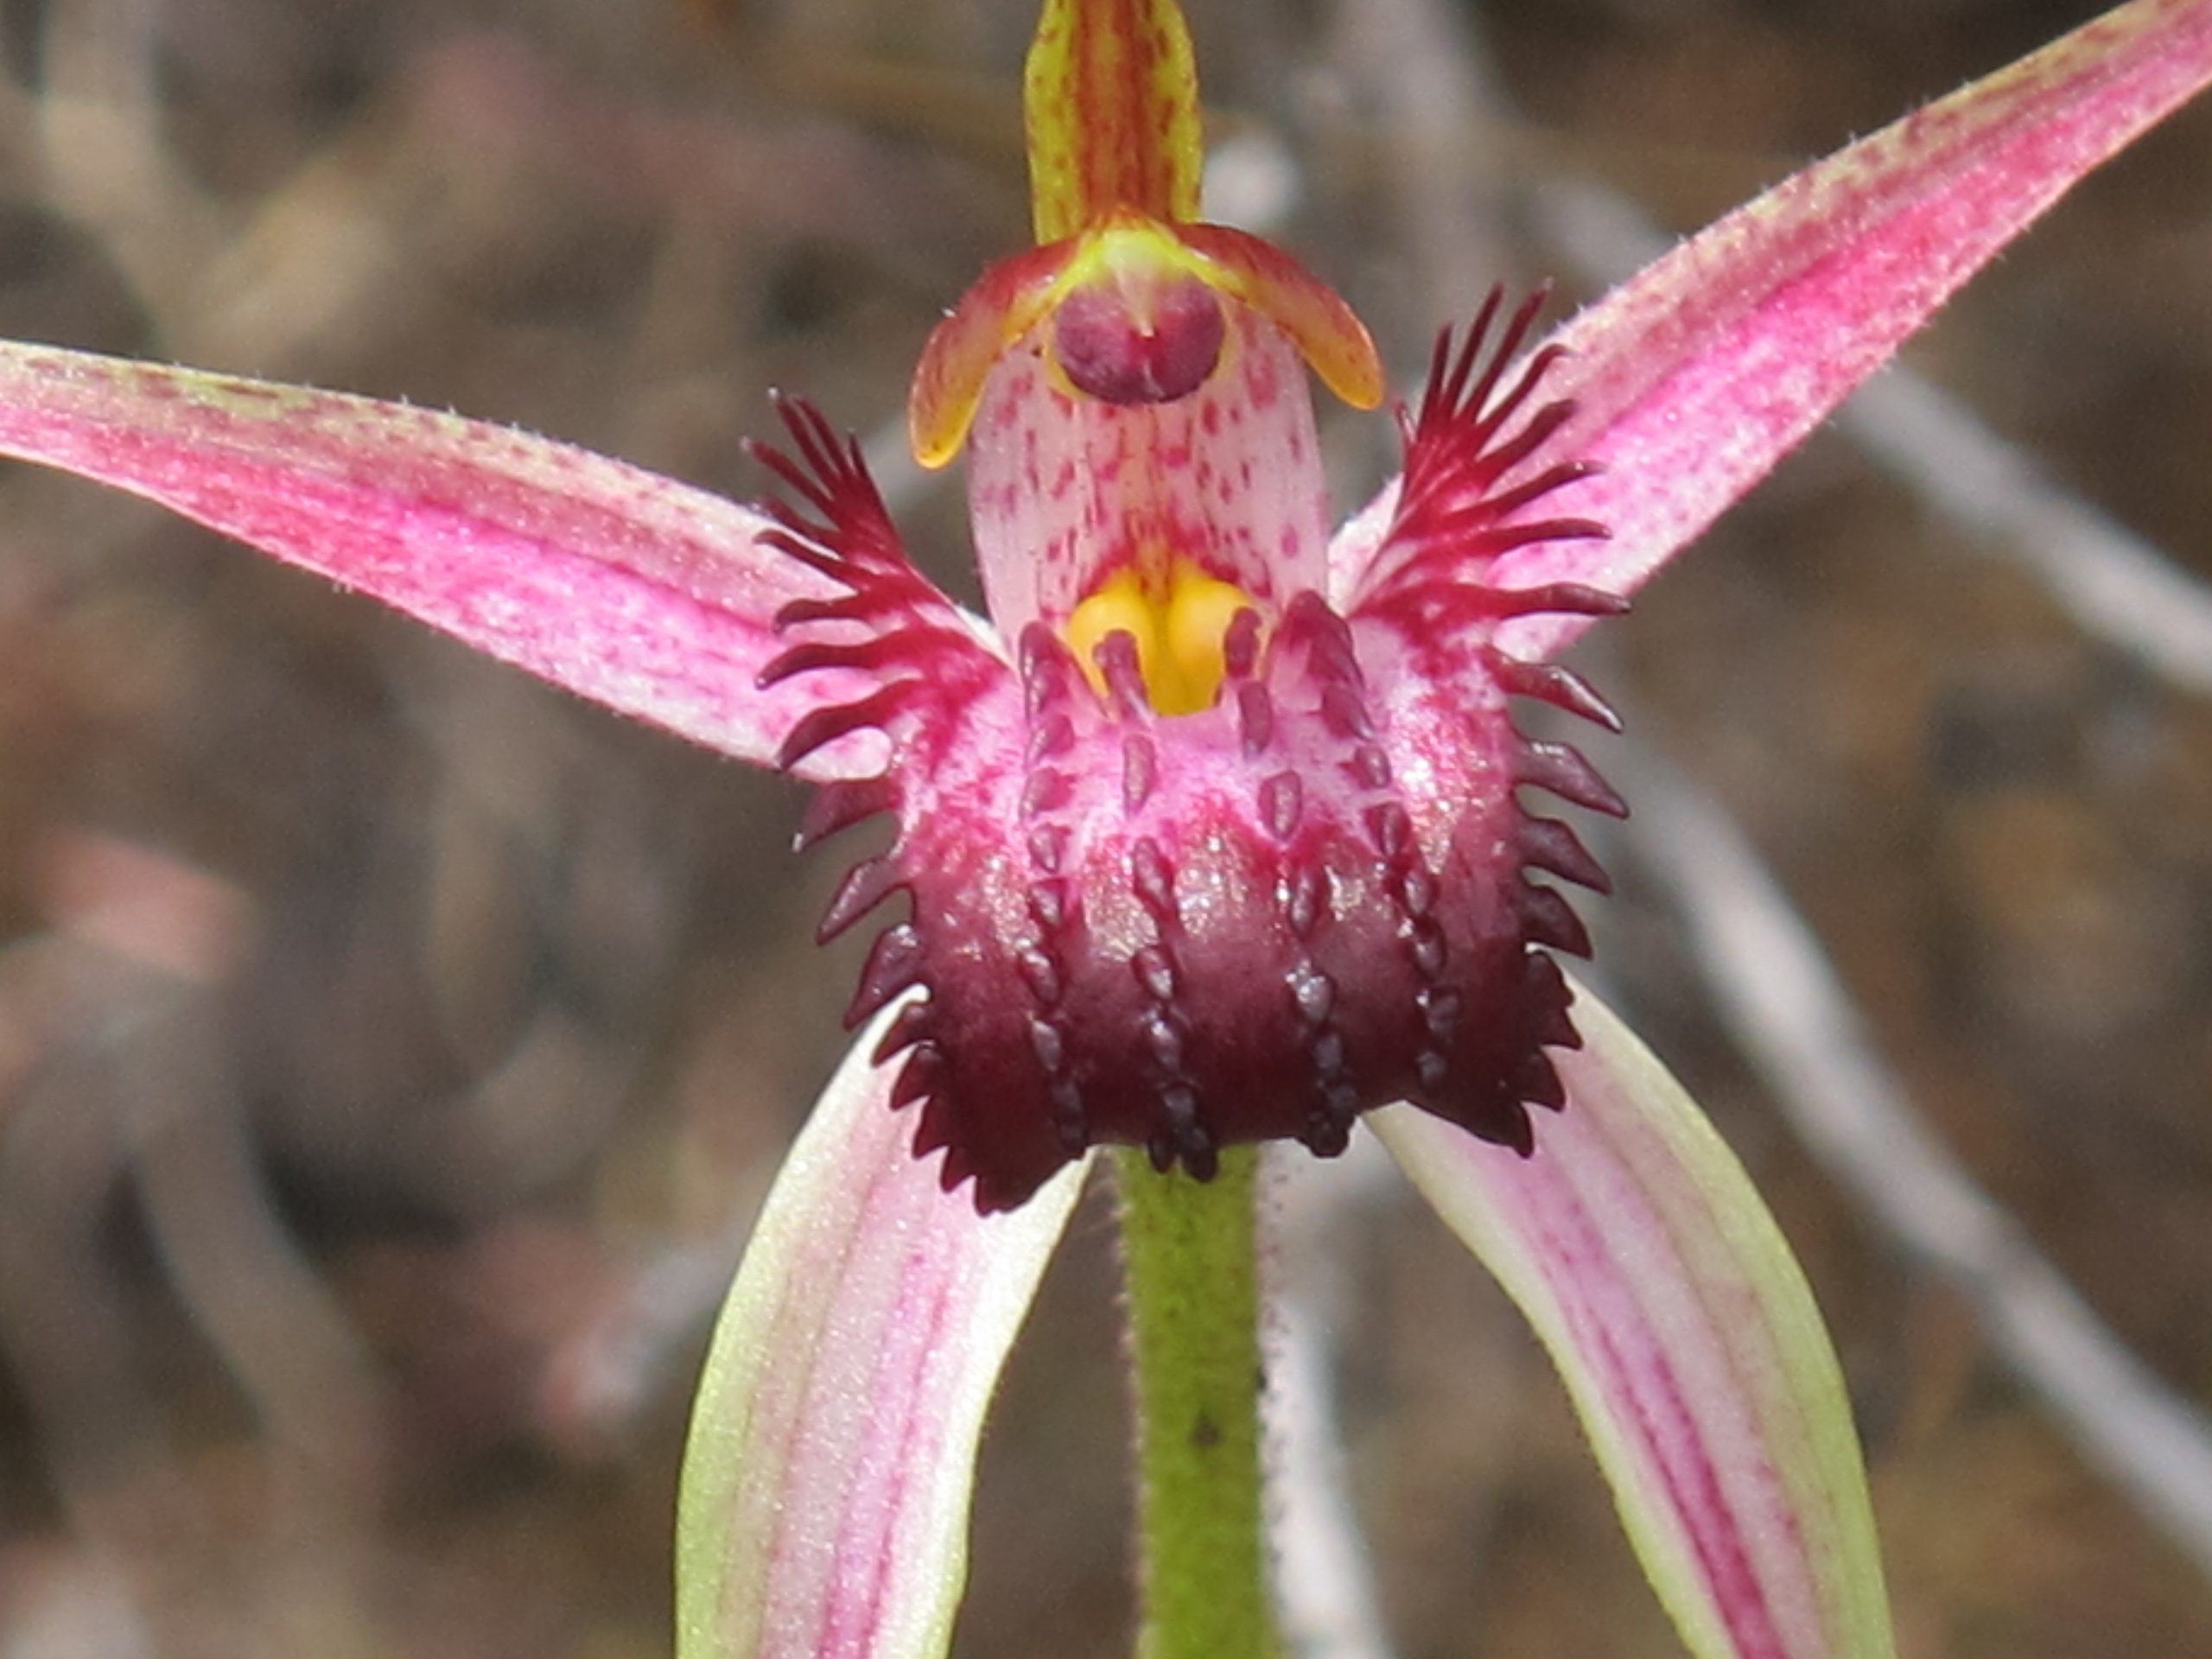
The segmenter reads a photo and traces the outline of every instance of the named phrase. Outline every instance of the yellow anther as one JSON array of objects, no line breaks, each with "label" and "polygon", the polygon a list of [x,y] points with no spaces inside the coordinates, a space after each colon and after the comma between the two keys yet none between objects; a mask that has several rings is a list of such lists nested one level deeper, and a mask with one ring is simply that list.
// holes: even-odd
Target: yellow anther
[{"label": "yellow anther", "polygon": [[1172,585],[1162,626],[1165,660],[1173,665],[1188,706],[1169,707],[1158,689],[1153,689],[1152,700],[1156,709],[1166,714],[1196,712],[1213,705],[1224,674],[1224,642],[1230,625],[1240,612],[1252,607],[1249,596],[1240,588],[1187,565],[1179,565]]},{"label": "yellow anther", "polygon": [[1105,692],[1104,678],[1094,658],[1098,646],[1111,634],[1125,632],[1134,641],[1147,702],[1161,715],[1196,714],[1213,705],[1225,673],[1224,642],[1236,613],[1253,606],[1244,591],[1179,558],[1166,571],[1165,579],[1148,583],[1135,569],[1122,569],[1077,607],[1066,623],[1066,641],[1096,690]]}]

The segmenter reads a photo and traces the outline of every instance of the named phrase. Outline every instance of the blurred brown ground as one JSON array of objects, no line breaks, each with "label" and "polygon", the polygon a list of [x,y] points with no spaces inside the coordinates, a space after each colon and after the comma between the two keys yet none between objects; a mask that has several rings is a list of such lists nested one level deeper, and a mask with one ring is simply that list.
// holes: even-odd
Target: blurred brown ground
[{"label": "blurred brown ground", "polygon": [[[137,505],[25,469],[0,475],[0,1656],[622,1658],[666,1650],[668,1519],[696,1310],[833,1054],[852,957],[805,943],[836,860],[789,861],[795,791],[585,707]],[[804,390],[864,433],[893,418],[923,334],[982,264],[1025,235],[1014,99],[1027,0],[830,0],[684,10],[673,0],[15,0],[0,12],[0,333],[320,382],[521,423],[741,494],[763,485],[738,448],[775,385]],[[2212,711],[2081,636],[2024,577],[1979,559],[1837,440],[1821,440],[1646,596],[1592,664],[1631,720],[1729,801],[1808,910],[1928,1113],[2130,1343],[2185,1395],[2212,1399]],[[1217,128],[1275,144],[1303,181],[1287,238],[1352,296],[1402,365],[1494,280],[1534,281],[1551,262],[1516,236],[1526,194],[1560,167],[1603,176],[1685,230],[1794,164],[2087,17],[2091,5],[1949,0],[1832,7],[1739,0],[1515,0],[1442,15],[1488,49],[1507,97],[1409,176],[1395,92],[1414,77],[1344,5],[1192,4]],[[1751,1162],[1823,1294],[1861,1408],[1907,1656],[2174,1659],[2212,1654],[2212,1592],[1990,1363],[1966,1311],[1856,1218],[1732,1059],[1656,906],[1631,882],[1605,925],[1614,982]],[[1675,1652],[1553,1383],[1493,1289],[1421,1214],[1386,1200],[1353,1236],[1345,1406],[1375,1558],[1403,1655],[1563,1659]],[[1981,280],[1913,357],[2075,487],[2212,576],[2212,109],[2155,136]],[[963,1654],[1077,1659],[1127,1652],[1122,1411],[1103,1208],[1055,1273],[990,1443]],[[912,543],[949,581],[964,581],[957,492],[937,487],[906,509]],[[1374,429],[1338,429],[1347,502],[1381,474]]]}]

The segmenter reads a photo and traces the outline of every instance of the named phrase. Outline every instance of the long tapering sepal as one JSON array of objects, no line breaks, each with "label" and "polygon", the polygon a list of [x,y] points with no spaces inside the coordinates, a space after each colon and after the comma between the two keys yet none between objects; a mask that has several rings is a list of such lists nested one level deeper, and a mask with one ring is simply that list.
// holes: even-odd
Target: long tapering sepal
[{"label": "long tapering sepal", "polygon": [[1586,1047],[1554,1057],[1568,1099],[1526,1160],[1405,1107],[1372,1115],[1369,1121],[1439,1213],[1502,1281],[1558,1363],[1646,1571],[1696,1659],[1888,1659],[1894,1647],[1863,1467],[1839,1367],[1802,1273],[1745,1173],[1681,1087],[1614,1015],[1582,991],[1574,1013]]},{"label": "long tapering sepal", "polygon": [[[1538,541],[1498,557],[1491,580],[1516,588],[1566,582],[1629,595],[1760,479],[1967,280],[2078,181],[2212,81],[2212,0],[2138,0],[1803,170],[1704,231],[1569,321],[1538,350],[1565,349],[1546,381],[1547,395],[1574,405],[1531,463],[1566,461],[1593,468],[1589,479],[1556,494],[1556,508],[1605,524],[1605,541]],[[1503,647],[1529,659],[1555,654],[1590,619],[1556,613],[1516,620],[1500,631]],[[1332,551],[1334,591],[1356,587],[1379,543],[1372,514],[1363,514]]]},{"label": "long tapering sepal", "polygon": [[374,596],[488,653],[607,706],[652,721],[740,759],[768,764],[791,724],[819,701],[851,696],[866,680],[844,673],[763,693],[753,687],[759,671],[784,648],[771,623],[783,606],[835,591],[830,583],[761,543],[771,522],[757,512],[613,460],[492,423],[359,397],[28,345],[0,343],[0,451],[141,495],[287,562]]},{"label": "long tapering sepal", "polygon": [[695,1407],[679,1502],[677,1552],[678,1659],[937,1659],[945,1653],[966,1570],[968,1510],[982,1418],[1009,1349],[1080,1188],[1080,1170],[1066,1170],[1016,1212],[986,1218],[941,1193],[935,1170],[912,1152],[913,1116],[892,1110],[889,1096],[898,1070],[869,1064],[889,1015],[862,1036],[836,1075],[777,1179],[718,1323]]}]

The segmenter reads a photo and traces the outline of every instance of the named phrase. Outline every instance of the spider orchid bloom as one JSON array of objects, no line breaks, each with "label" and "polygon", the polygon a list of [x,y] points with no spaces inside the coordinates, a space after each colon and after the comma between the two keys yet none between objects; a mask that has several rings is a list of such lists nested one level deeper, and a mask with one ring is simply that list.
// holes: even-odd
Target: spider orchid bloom
[{"label": "spider orchid bloom", "polygon": [[1344,304],[1274,248],[1197,219],[1198,111],[1187,38],[1171,0],[1050,0],[1029,64],[1027,94],[1039,247],[992,269],[930,341],[909,409],[917,454],[940,465],[964,448],[989,622],[968,618],[914,571],[852,445],[804,405],[785,405],[785,504],[748,508],[551,442],[412,408],[35,346],[0,346],[0,450],[130,490],[389,603],[594,701],[820,785],[801,841],[889,812],[897,838],[839,890],[825,936],[903,893],[908,913],[881,929],[851,1014],[864,1028],[779,1177],[723,1314],[697,1405],[678,1530],[679,1632],[685,1656],[941,1656],[964,1574],[966,1507],[987,1400],[1096,1146],[1133,1147],[1177,1194],[1249,1171],[1246,1144],[1289,1138],[1332,1154],[1365,1121],[1522,1306],[1560,1365],[1645,1566],[1691,1649],[1706,1659],[1889,1654],[1891,1639],[1863,1478],[1839,1374],[1800,1273],[1740,1170],[1657,1062],[1550,961],[1586,942],[1546,875],[1603,887],[1573,832],[1518,802],[1524,785],[1605,811],[1619,804],[1573,752],[1517,735],[1507,706],[1531,696],[1605,722],[1605,706],[1553,658],[1741,495],[1958,286],[2072,183],[2212,79],[2212,0],[2140,0],[1784,181],[1537,342],[1532,309],[1489,305],[1464,337],[1443,342],[1405,434],[1403,476],[1329,538],[1305,371],[1355,405],[1381,399],[1375,352]]}]

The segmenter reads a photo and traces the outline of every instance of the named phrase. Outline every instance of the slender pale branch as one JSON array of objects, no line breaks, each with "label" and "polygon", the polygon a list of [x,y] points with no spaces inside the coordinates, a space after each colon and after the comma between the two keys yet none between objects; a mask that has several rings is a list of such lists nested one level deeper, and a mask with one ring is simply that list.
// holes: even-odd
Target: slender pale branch
[{"label": "slender pale branch", "polygon": [[1394,1659],[1374,1570],[1353,1497],[1336,1378],[1338,1344],[1359,1324],[1354,1311],[1364,1289],[1354,1264],[1362,1258],[1352,1242],[1399,1192],[1394,1166],[1374,1136],[1359,1136],[1343,1157],[1328,1162],[1287,1157],[1271,1175],[1262,1239],[1268,1265],[1269,1374],[1267,1397],[1268,1466],[1279,1615],[1286,1645],[1301,1659]]}]

